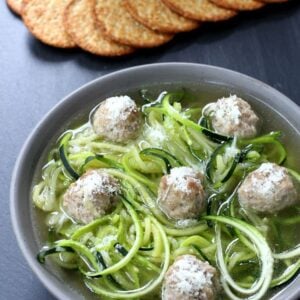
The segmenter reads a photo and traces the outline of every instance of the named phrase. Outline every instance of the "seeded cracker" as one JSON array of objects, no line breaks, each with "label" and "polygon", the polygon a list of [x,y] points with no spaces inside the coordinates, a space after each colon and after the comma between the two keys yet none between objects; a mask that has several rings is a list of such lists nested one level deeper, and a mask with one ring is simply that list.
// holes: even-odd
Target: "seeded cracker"
[{"label": "seeded cracker", "polygon": [[235,16],[237,13],[236,11],[222,8],[214,4],[208,0],[162,0],[165,4],[169,6],[171,9],[185,17],[200,21],[220,21],[229,19]]},{"label": "seeded cracker", "polygon": [[258,0],[265,3],[280,3],[287,2],[290,0]]},{"label": "seeded cracker", "polygon": [[221,7],[237,10],[253,10],[258,9],[264,6],[265,4],[261,2],[254,0],[209,0],[212,2]]},{"label": "seeded cracker", "polygon": [[103,33],[100,27],[97,25],[95,17],[93,11],[94,0],[73,0],[67,7],[64,14],[64,21],[65,27],[68,33],[79,47],[87,51],[97,55],[106,56],[119,56],[128,54],[133,52],[134,48],[127,46],[119,44],[113,41],[108,39]]},{"label": "seeded cracker", "polygon": [[120,0],[95,0],[95,12],[97,19],[102,27],[105,33],[110,38],[120,43],[135,47],[142,48],[148,48],[152,47],[159,46],[171,40],[173,35],[162,33],[156,32],[147,28],[135,20],[126,9],[124,5],[124,1]]},{"label": "seeded cracker", "polygon": [[22,0],[6,0],[7,4],[12,11],[18,15],[21,15],[22,5]]},{"label": "seeded cracker", "polygon": [[134,18],[145,26],[153,30],[163,32],[170,33],[174,33],[188,31],[192,30],[199,27],[200,23],[196,21],[186,18],[174,12],[170,9],[160,0],[126,0],[125,3],[128,10]]},{"label": "seeded cracker", "polygon": [[44,43],[53,46],[63,48],[71,48],[75,47],[75,44],[66,31],[63,24],[63,17],[64,11],[67,6],[72,0],[31,0],[22,8],[22,17],[24,22],[26,26],[33,35],[38,39]]}]

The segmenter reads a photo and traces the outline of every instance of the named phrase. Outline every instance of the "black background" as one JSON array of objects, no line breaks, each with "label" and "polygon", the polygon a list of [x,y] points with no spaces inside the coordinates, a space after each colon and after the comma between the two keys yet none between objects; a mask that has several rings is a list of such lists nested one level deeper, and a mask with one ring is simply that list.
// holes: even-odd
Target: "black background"
[{"label": "black background", "polygon": [[116,59],[100,58],[78,50],[66,51],[45,46],[36,40],[29,34],[19,18],[12,14],[7,8],[4,1],[0,1],[0,299],[54,299],[30,270],[19,250],[12,231],[9,213],[9,183],[13,166],[20,148],[26,137],[34,126],[51,107],[67,94],[87,82],[109,72],[136,65],[159,62],[196,62],[215,65],[236,70],[261,80],[280,90],[294,101],[300,105],[300,1],[296,0],[285,4],[271,5],[257,12],[240,14],[237,18],[226,23],[206,24],[197,31],[177,36],[171,43],[157,49],[142,51],[128,57]]}]

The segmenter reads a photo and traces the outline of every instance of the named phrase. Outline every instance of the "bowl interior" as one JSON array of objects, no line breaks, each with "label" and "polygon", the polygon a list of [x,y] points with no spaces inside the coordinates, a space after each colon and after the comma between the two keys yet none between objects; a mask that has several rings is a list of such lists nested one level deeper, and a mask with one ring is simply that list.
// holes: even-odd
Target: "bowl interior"
[{"label": "bowl interior", "polygon": [[[173,63],[142,66],[125,70],[108,75],[92,82],[69,95],[48,113],[35,129],[25,144],[17,161],[11,185],[11,212],[14,228],[20,247],[30,265],[39,278],[54,295],[60,299],[100,299],[89,292],[72,272],[66,272],[49,263],[44,266],[39,265],[35,258],[36,254],[46,238],[46,228],[42,226],[44,215],[33,208],[31,201],[31,188],[36,179],[40,175],[39,171],[45,160],[45,156],[61,133],[68,128],[72,127],[86,119],[90,110],[103,99],[115,95],[128,94],[137,99],[140,88],[148,88],[157,92],[185,87],[194,92],[201,105],[213,101],[222,96],[232,94],[237,94],[251,103],[263,120],[264,124],[264,131],[277,130],[282,130],[284,134],[283,139],[291,155],[288,164],[300,167],[300,157],[296,155],[300,145],[299,132],[300,128],[299,107],[277,91],[258,81],[243,75],[224,69],[202,65]],[[295,299],[299,291],[300,276],[283,289],[271,292],[275,299]]]}]

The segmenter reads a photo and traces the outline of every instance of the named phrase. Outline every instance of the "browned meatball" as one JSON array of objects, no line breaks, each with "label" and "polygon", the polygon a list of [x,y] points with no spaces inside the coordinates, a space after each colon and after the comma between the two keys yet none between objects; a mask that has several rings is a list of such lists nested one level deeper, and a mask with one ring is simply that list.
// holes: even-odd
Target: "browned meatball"
[{"label": "browned meatball", "polygon": [[67,214],[78,223],[86,224],[112,211],[118,201],[118,196],[120,189],[118,181],[113,177],[105,172],[105,168],[101,170],[91,170],[87,172],[76,181],[69,186],[63,197],[63,207]]},{"label": "browned meatball", "polygon": [[192,255],[184,255],[177,258],[173,264],[169,268],[165,276],[162,291],[162,300],[212,300],[217,299],[217,296],[220,289],[220,285],[216,269],[207,262],[203,262]]},{"label": "browned meatball", "polygon": [[141,123],[141,115],[139,110],[135,102],[128,96],[119,96],[117,97],[112,97],[107,99],[101,103],[93,115],[91,120],[93,129],[96,134],[100,137],[110,141],[124,143],[138,136]]},{"label": "browned meatball", "polygon": [[216,103],[212,103],[207,106],[206,113],[210,115],[213,128],[218,133],[231,136],[235,136],[243,138],[249,138],[254,136],[257,134],[257,130],[259,119],[248,103],[235,95],[232,95],[231,97],[219,99]]},{"label": "browned meatball", "polygon": [[202,183],[203,179],[203,175],[199,172],[189,167],[179,167],[171,169],[170,175],[166,175],[161,178],[158,194],[158,205],[165,214],[170,218],[177,220],[191,219],[196,218],[204,211],[206,204],[205,194]]},{"label": "browned meatball", "polygon": [[250,209],[256,212],[265,213],[274,213],[294,204],[297,202],[297,191],[292,180],[289,175],[286,169],[273,163],[264,163],[257,169],[249,174],[248,175],[238,190],[238,198],[241,205],[246,209]]}]

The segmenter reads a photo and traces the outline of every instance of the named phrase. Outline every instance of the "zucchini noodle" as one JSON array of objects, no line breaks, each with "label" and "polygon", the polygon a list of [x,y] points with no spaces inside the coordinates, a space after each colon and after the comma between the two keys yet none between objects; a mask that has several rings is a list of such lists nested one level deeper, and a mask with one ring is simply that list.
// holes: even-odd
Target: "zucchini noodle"
[{"label": "zucchini noodle", "polygon": [[296,256],[300,256],[300,245],[297,245],[294,249],[280,253],[274,253],[273,256],[274,258],[279,259],[287,259],[292,258]]},{"label": "zucchini noodle", "polygon": [[100,275],[104,275],[116,272],[117,271],[126,265],[135,255],[140,247],[142,243],[142,229],[140,221],[137,214],[133,208],[129,204],[124,201],[124,204],[129,213],[132,218],[135,227],[136,237],[131,249],[125,257],[117,263],[110,267],[100,272],[94,273],[88,273],[87,276],[91,277],[95,277]]},{"label": "zucchini noodle", "polygon": [[143,296],[148,294],[160,285],[168,268],[170,259],[170,253],[169,244],[165,233],[162,227],[159,223],[155,218],[151,217],[152,224],[156,227],[161,237],[164,249],[164,253],[163,255],[164,259],[162,268],[158,277],[154,281],[149,283],[143,287],[136,290],[127,291],[127,292],[122,291],[114,292],[110,292],[103,289],[94,284],[90,281],[86,280],[85,283],[91,290],[97,294],[112,298],[125,299],[135,298]]},{"label": "zucchini noodle", "polygon": [[[181,92],[164,92],[155,99],[144,90],[141,97],[149,102],[141,107],[144,120],[139,136],[125,144],[108,142],[95,135],[90,121],[75,129],[64,132],[48,155],[48,159],[41,172],[40,181],[33,186],[32,195],[34,205],[44,213],[50,237],[37,256],[39,262],[44,264],[47,257],[51,256],[54,263],[71,272],[77,272],[89,290],[105,299],[161,299],[161,289],[166,272],[176,258],[185,254],[193,255],[219,269],[223,292],[222,299],[243,300],[260,300],[270,288],[281,286],[293,278],[300,271],[300,240],[295,241],[293,233],[300,226],[299,205],[286,212],[264,216],[241,207],[238,200],[237,191],[246,176],[265,162],[273,162],[280,165],[286,161],[287,152],[280,139],[281,133],[277,131],[248,139],[220,135],[212,130],[208,105],[203,109],[193,106],[185,108],[183,104],[189,102],[188,93]],[[121,185],[115,209],[83,225],[70,217],[63,205],[64,196],[70,185],[88,171],[103,169]],[[207,200],[206,211],[193,220],[171,220],[160,208],[157,201],[162,176],[170,174],[171,168],[192,167],[205,175],[204,183]],[[295,184],[299,184],[300,174],[291,168],[287,169]]]},{"label": "zucchini noodle", "polygon": [[252,287],[247,289],[241,287],[233,280],[228,271],[224,260],[222,246],[221,235],[221,231],[219,225],[216,226],[217,259],[220,270],[222,274],[223,284],[226,289],[226,291],[230,293],[232,299],[242,299],[235,296],[230,290],[229,286],[233,289],[242,294],[253,294],[257,292],[257,295],[252,295],[251,299],[260,299],[264,295],[270,284],[272,279],[273,269],[273,260],[272,253],[265,239],[256,228],[240,220],[235,219],[227,217],[219,216],[206,216],[205,219],[210,220],[232,226],[237,229],[241,232],[245,234],[253,243],[257,249],[257,254],[260,259],[262,264],[260,277]]}]

